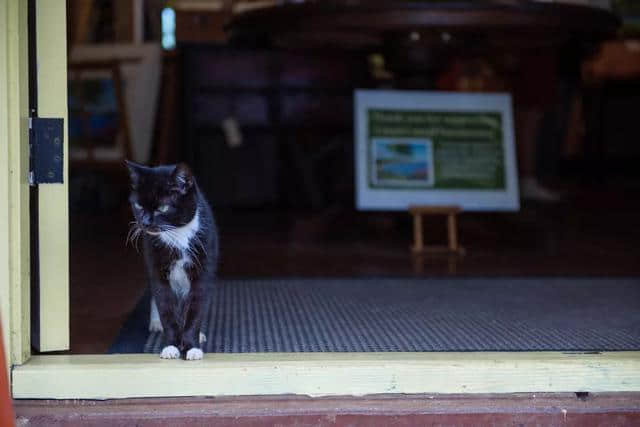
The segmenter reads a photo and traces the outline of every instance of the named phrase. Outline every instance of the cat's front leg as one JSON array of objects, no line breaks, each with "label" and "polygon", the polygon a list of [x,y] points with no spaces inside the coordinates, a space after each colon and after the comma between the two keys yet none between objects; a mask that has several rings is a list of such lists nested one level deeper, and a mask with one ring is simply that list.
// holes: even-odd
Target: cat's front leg
[{"label": "cat's front leg", "polygon": [[176,306],[175,296],[172,292],[167,284],[158,284],[154,289],[153,299],[155,300],[164,333],[164,337],[167,344],[161,351],[160,357],[164,359],[176,359],[180,357],[180,337],[179,328],[174,309]]},{"label": "cat's front leg", "polygon": [[202,324],[203,306],[203,299],[201,295],[192,295],[192,296],[186,309],[185,326],[182,336],[182,343],[181,347],[186,353],[186,360],[199,360],[203,358],[203,350],[200,348],[202,343],[200,329]]},{"label": "cat's front leg", "polygon": [[152,296],[151,301],[150,313],[149,332],[163,332],[163,329],[161,320],[155,300]]}]

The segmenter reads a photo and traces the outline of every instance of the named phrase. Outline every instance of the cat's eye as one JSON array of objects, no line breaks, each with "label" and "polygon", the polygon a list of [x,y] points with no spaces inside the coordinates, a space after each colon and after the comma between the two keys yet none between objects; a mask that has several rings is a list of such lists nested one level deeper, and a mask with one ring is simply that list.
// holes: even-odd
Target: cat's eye
[{"label": "cat's eye", "polygon": [[158,207],[157,211],[163,213],[164,213],[168,212],[169,208],[169,206],[167,205],[163,205],[159,207]]},{"label": "cat's eye", "polygon": [[137,209],[142,209],[142,207],[139,203],[135,202],[134,203],[134,207]]}]

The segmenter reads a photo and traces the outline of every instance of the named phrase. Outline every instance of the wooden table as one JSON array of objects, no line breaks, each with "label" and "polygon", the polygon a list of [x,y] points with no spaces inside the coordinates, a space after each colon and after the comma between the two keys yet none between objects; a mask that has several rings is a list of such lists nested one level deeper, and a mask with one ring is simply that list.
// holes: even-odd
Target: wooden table
[{"label": "wooden table", "polygon": [[[286,47],[377,48],[387,44],[451,45],[458,46],[470,42],[477,45],[493,44],[506,46],[513,45],[530,47],[555,46],[563,42],[597,42],[614,34],[619,25],[619,20],[609,11],[584,6],[516,0],[478,1],[428,1],[324,0],[284,5],[251,11],[235,16],[228,26],[232,40],[259,40],[264,44],[268,39],[274,46]],[[441,38],[443,30],[448,32],[450,37]],[[411,32],[418,32],[419,38]]]}]

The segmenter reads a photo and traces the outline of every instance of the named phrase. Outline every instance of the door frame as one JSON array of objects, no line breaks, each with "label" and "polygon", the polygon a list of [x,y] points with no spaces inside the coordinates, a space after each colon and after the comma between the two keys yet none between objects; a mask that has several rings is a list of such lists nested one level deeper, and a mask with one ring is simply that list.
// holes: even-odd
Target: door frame
[{"label": "door frame", "polygon": [[0,268],[0,313],[2,317],[3,333],[3,343],[7,352],[7,361],[8,365],[25,363],[30,355],[30,216],[29,189],[28,108],[28,42],[27,3],[19,0],[0,0]]},{"label": "door frame", "polygon": [[30,33],[35,35],[31,51],[35,53],[35,82],[35,110],[30,112],[32,117],[55,118],[63,118],[63,133],[62,137],[63,151],[62,159],[63,171],[62,183],[39,184],[34,201],[38,206],[31,206],[31,212],[38,212],[35,216],[37,223],[36,230],[31,230],[32,241],[37,241],[36,251],[31,252],[37,267],[32,269],[32,283],[38,284],[30,290],[37,293],[37,314],[31,317],[37,332],[37,347],[40,352],[47,352],[68,350],[70,341],[69,314],[69,224],[68,199],[69,187],[68,160],[69,156],[67,95],[67,53],[66,2],[58,0],[22,0],[31,5],[35,28]]}]

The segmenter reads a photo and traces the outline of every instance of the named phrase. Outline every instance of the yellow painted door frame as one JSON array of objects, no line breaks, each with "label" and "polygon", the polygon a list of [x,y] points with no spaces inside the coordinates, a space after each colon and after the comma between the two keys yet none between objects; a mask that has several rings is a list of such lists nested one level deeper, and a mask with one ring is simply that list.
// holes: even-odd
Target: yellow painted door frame
[{"label": "yellow painted door frame", "polygon": [[28,130],[28,55],[27,1],[19,0],[0,0],[0,313],[2,317],[3,333],[3,343],[7,351],[8,364],[22,364],[30,357],[30,252],[29,185],[28,181],[29,161]]},{"label": "yellow painted door frame", "polygon": [[[18,365],[27,361],[31,354],[30,295],[31,272],[30,239],[29,132],[29,31],[28,26],[29,2],[25,0],[0,0],[0,314],[2,322],[2,341],[7,351],[9,365]],[[37,200],[39,212],[38,235],[39,245],[38,268],[40,272],[39,291],[40,351],[64,350],[69,348],[69,235],[68,212],[68,156],[64,156],[64,184],[47,184],[39,186]],[[38,117],[56,117],[64,119],[64,153],[68,153],[67,108],[66,2],[57,0],[36,0],[35,4]]]},{"label": "yellow painted door frame", "polygon": [[39,351],[56,351],[69,349],[69,227],[68,204],[68,154],[67,69],[66,1],[56,0],[35,0],[35,8],[37,80],[37,116],[45,118],[63,118],[64,125],[63,148],[63,184],[40,184],[38,190],[38,256],[39,284]]}]

